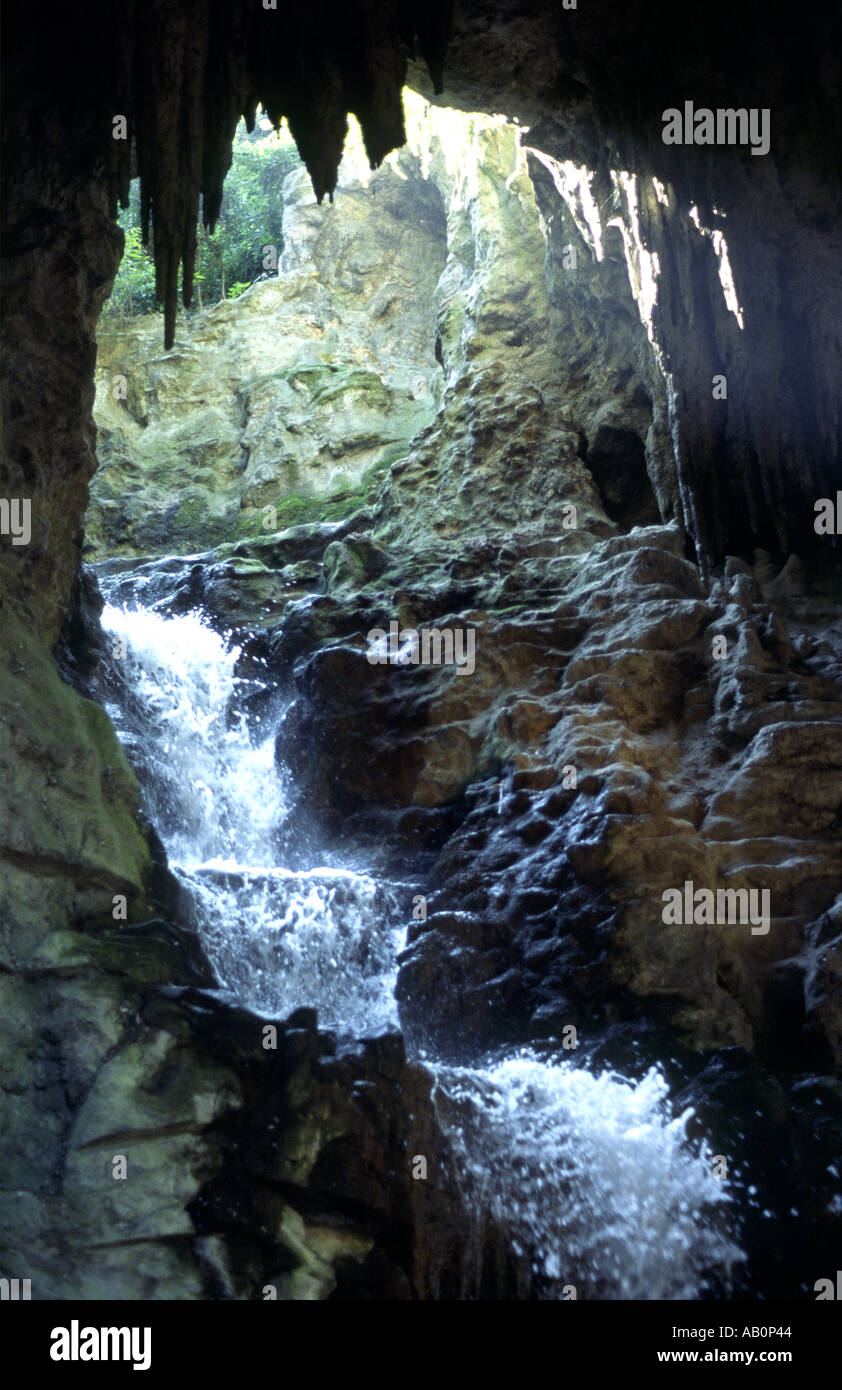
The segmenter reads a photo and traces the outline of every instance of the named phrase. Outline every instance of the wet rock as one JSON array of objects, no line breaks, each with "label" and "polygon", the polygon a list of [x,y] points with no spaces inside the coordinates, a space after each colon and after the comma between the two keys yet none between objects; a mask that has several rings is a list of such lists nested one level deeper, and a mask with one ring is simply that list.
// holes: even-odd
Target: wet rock
[{"label": "wet rock", "polygon": [[732,1186],[737,1206],[738,1228],[749,1259],[738,1270],[734,1295],[755,1297],[760,1290],[766,1298],[801,1298],[812,1295],[816,1272],[832,1259],[839,1232],[837,1152],[842,1114],[838,1082],[796,1076],[780,1081],[740,1049],[726,1049],[710,1060],[702,1071],[675,1096],[675,1106],[693,1106],[692,1133],[706,1136],[714,1152],[725,1159],[725,1176]]},{"label": "wet rock", "polygon": [[842,1039],[842,936],[839,930],[842,903],[838,897],[828,910],[814,922],[807,925],[803,932],[805,947],[797,960],[803,972],[802,984],[804,1005],[807,1012],[807,1026],[811,1033],[816,1029],[819,1043],[824,1044],[828,1050],[835,1070],[840,1071]]}]

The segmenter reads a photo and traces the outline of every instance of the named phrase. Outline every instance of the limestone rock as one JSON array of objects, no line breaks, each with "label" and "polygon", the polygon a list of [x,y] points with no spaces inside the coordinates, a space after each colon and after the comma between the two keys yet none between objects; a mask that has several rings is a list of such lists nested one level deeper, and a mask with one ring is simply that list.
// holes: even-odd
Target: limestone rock
[{"label": "limestone rock", "polygon": [[441,373],[436,360],[433,291],[444,262],[444,220],[437,190],[421,177],[418,161],[405,155],[371,177],[357,145],[350,146],[341,170],[342,195],[333,206],[317,206],[305,170],[291,172],[283,183],[285,246],[280,275],[257,283],[238,297],[181,322],[174,348],[160,352],[160,318],[153,316],[100,330],[95,411],[100,467],[93,484],[86,531],[87,557],[190,552],[279,531],[292,522],[352,512],[435,411]]}]

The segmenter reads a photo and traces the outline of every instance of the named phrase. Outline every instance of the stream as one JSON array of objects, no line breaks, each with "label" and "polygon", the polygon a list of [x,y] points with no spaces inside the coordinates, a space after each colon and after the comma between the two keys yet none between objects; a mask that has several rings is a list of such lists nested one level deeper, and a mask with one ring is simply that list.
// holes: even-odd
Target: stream
[{"label": "stream", "polygon": [[[399,1028],[394,986],[411,907],[411,887],[369,873],[327,848],[306,869],[279,864],[279,833],[289,812],[289,773],[276,757],[275,740],[283,709],[280,699],[256,716],[246,699],[256,684],[235,674],[241,648],[198,612],[171,615],[164,601],[145,608],[142,582],[99,574],[107,604],[101,620],[121,666],[123,695],[107,707],[140,780],[145,811],[164,842],[171,868],[190,897],[198,931],[220,984],[258,1014],[282,1019],[302,1005],[317,1009],[320,1028],[359,1039]],[[716,1179],[711,1148],[686,1138],[691,1111],[673,1113],[666,1081],[656,1068],[637,1081],[518,1048],[453,1067],[426,1053],[415,1058],[431,1072],[436,1113],[458,1163],[456,1178],[469,1214],[467,1239],[479,1239],[487,1217],[503,1232],[533,1298],[692,1299],[703,1297],[712,1274],[725,1284],[743,1256],[733,1230],[733,1198],[727,1182]]]}]

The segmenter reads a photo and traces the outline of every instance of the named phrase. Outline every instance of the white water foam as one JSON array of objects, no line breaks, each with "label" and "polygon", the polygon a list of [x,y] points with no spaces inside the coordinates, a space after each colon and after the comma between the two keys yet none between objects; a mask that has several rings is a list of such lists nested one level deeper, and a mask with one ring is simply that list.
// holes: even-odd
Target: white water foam
[{"label": "white water foam", "polygon": [[247,685],[234,674],[241,648],[227,643],[197,612],[168,617],[152,611],[106,606],[101,619],[106,630],[125,642],[124,673],[133,698],[115,716],[119,731],[143,753],[145,807],[163,840],[171,865],[192,898],[201,939],[220,983],[257,1011],[280,1017],[301,1006],[317,1007],[321,1024],[358,1036],[379,1032],[398,1021],[394,992],[396,958],[404,933],[392,892],[366,875],[327,867],[296,874],[276,865],[276,833],[288,811],[271,736],[255,743],[236,701]]},{"label": "white water foam", "polygon": [[178,871],[182,881],[190,886],[199,910],[202,939],[216,972],[250,1009],[276,1017],[284,1017],[301,1005],[317,1007],[320,1023],[352,1036],[373,1035],[398,1024],[394,991],[397,955],[406,929],[396,927],[400,910],[392,892],[367,875],[323,867],[297,873],[282,868],[259,870],[208,865],[192,872]]},{"label": "white water foam", "polygon": [[[170,617],[141,609],[118,608],[107,605],[101,618],[104,627],[127,644],[123,667],[130,688],[138,702],[140,726],[131,730],[140,739],[152,772],[146,790],[150,813],[174,864],[200,865],[215,857],[261,864],[271,862],[272,833],[286,809],[274,761],[273,738],[254,744],[244,716],[232,707],[240,686],[234,671],[242,648],[228,645],[196,612]],[[132,722],[131,711],[124,711],[121,722]]]},{"label": "white water foam", "polygon": [[565,1298],[573,1287],[578,1298],[682,1300],[698,1297],[704,1272],[713,1269],[726,1281],[742,1253],[729,1235],[726,1215],[730,1196],[725,1183],[713,1175],[713,1155],[705,1144],[694,1152],[686,1137],[691,1111],[670,1117],[665,1079],[653,1069],[636,1084],[609,1073],[596,1076],[567,1062],[545,1062],[524,1048],[518,1055],[482,1068],[435,1067],[437,1111],[454,1150],[456,1179],[475,1218],[475,1260],[479,1260],[488,1219],[509,1233],[514,1253],[529,1263],[541,1298]]}]

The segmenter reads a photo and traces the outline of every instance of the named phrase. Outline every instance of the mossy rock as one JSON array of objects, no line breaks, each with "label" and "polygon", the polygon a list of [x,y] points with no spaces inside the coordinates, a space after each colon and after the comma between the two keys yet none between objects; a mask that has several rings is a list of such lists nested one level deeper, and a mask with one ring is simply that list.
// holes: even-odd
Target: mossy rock
[{"label": "mossy rock", "polygon": [[239,537],[246,539],[266,538],[296,526],[312,523],[343,521],[374,504],[383,481],[391,464],[405,452],[404,446],[398,444],[385,452],[385,456],[367,471],[356,486],[349,484],[322,496],[314,495],[290,494],[266,506],[274,507],[276,525],[269,530],[263,525],[268,518],[264,508],[240,512],[235,529]]},{"label": "mossy rock", "polygon": [[23,616],[7,603],[2,608],[8,662],[0,685],[0,721],[3,775],[10,802],[18,808],[6,836],[6,846],[18,856],[36,859],[46,855],[57,871],[78,879],[91,879],[95,885],[136,896],[142,892],[150,866],[150,850],[138,819],[139,789],[107,715],[101,707],[81,697],[61,680],[52,658]]}]

